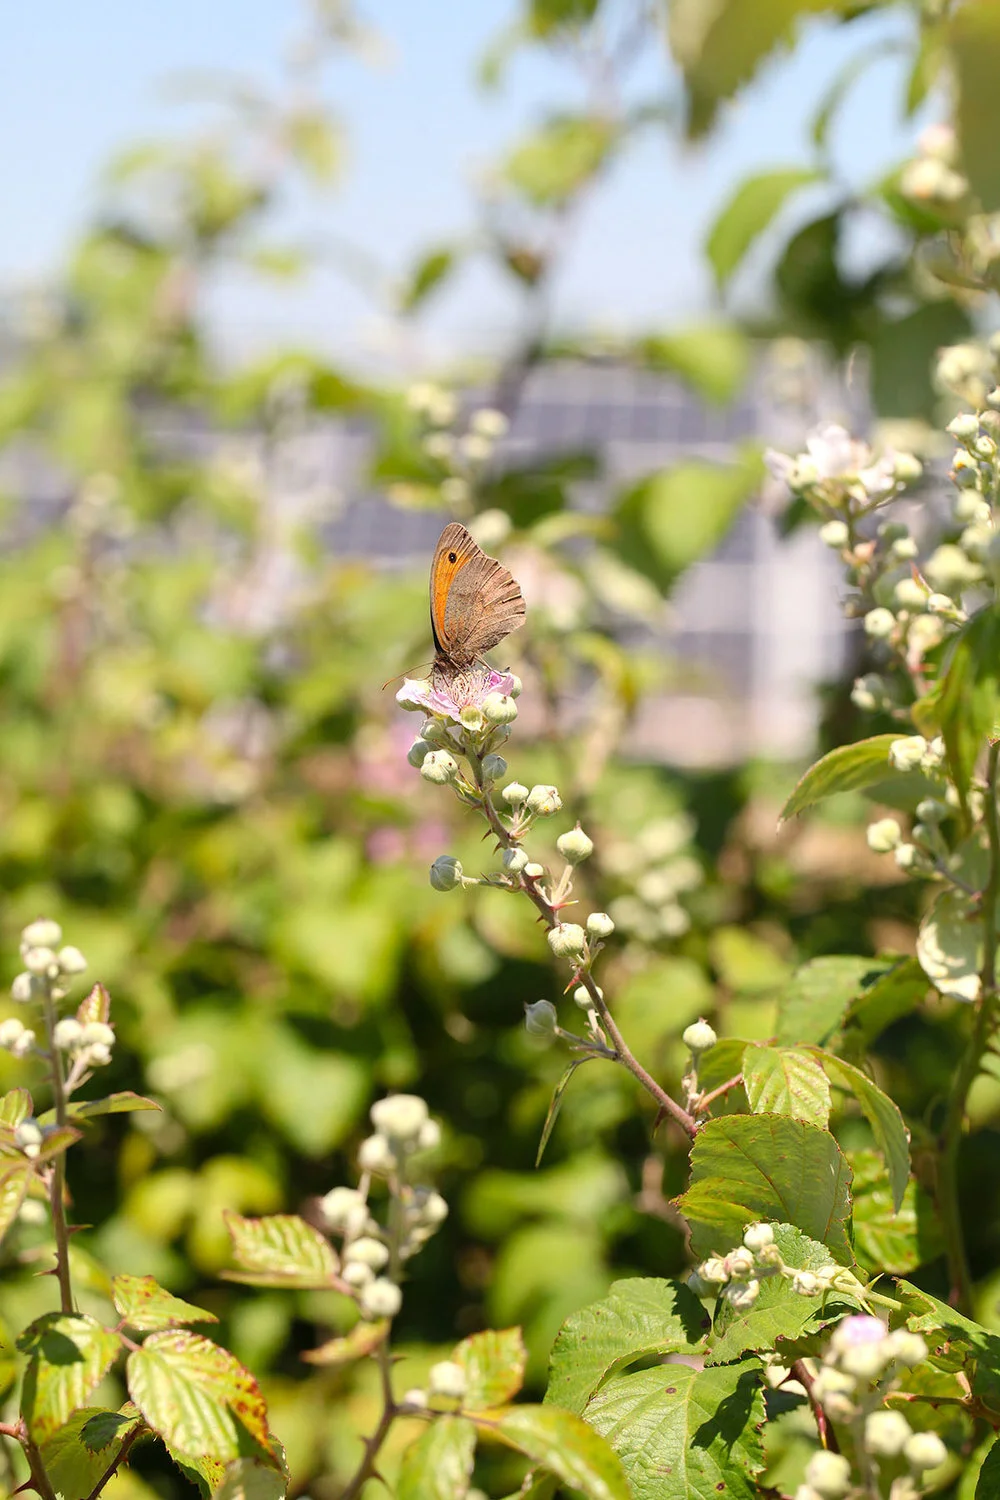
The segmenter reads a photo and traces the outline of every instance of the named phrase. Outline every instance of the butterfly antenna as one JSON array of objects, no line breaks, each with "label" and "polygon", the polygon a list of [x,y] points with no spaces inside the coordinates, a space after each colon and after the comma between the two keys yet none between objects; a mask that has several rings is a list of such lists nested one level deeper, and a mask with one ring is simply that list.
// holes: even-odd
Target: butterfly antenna
[{"label": "butterfly antenna", "polygon": [[399,680],[410,677],[413,673],[428,669],[434,664],[431,663],[419,664],[392,677],[382,684],[381,690],[384,691],[392,683]]}]

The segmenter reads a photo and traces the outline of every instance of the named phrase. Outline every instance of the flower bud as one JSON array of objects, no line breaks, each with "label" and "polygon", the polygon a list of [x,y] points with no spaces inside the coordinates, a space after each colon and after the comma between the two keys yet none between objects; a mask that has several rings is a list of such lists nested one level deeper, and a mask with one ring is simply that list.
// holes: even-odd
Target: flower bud
[{"label": "flower bud", "polygon": [[730,1284],[725,1295],[731,1306],[738,1311],[744,1311],[750,1308],[756,1301],[760,1291],[760,1282],[756,1279],[752,1279],[743,1284]]},{"label": "flower bud", "polygon": [[416,1149],[420,1151],[432,1151],[437,1149],[441,1142],[441,1127],[434,1119],[427,1119],[421,1127],[416,1142]]},{"label": "flower bud", "polygon": [[731,1277],[740,1280],[748,1280],[754,1269],[754,1258],[751,1252],[744,1246],[739,1246],[726,1256],[726,1263]]},{"label": "flower bud", "polygon": [[963,450],[959,449],[954,453],[952,461],[951,476],[954,482],[959,488],[972,489],[978,485],[980,476],[978,463],[974,458]]},{"label": "flower bud", "polygon": [[481,433],[472,432],[463,436],[459,441],[459,446],[464,457],[472,464],[484,462],[491,456],[493,445],[491,440]]},{"label": "flower bud", "polygon": [[701,1017],[698,1021],[689,1025],[682,1034],[682,1040],[691,1052],[696,1056],[709,1050],[716,1045],[718,1038],[713,1028]]},{"label": "flower bud", "polygon": [[463,868],[461,862],[453,856],[443,855],[437,858],[430,868],[430,882],[434,890],[441,892],[451,891],[462,884],[463,876]]},{"label": "flower bud", "polygon": [[341,1274],[343,1280],[350,1286],[358,1290],[374,1281],[374,1272],[368,1265],[361,1261],[347,1260],[342,1267]]},{"label": "flower bud", "polygon": [[847,545],[849,538],[849,528],[843,520],[830,520],[819,528],[819,537],[824,544],[833,549],[839,549]]},{"label": "flower bud", "polygon": [[914,483],[920,479],[923,473],[923,464],[914,454],[906,452],[897,452],[894,459],[894,476],[897,482],[905,485]]},{"label": "flower bud", "polygon": [[898,771],[908,772],[919,768],[928,748],[927,741],[921,736],[917,735],[898,739],[890,745],[888,758],[891,766]]},{"label": "flower bud", "polygon": [[524,867],[523,874],[530,879],[536,881],[542,878],[545,873],[545,869],[543,865],[537,862],[529,862]]},{"label": "flower bud", "polygon": [[421,1388],[410,1388],[403,1393],[401,1404],[405,1407],[423,1409],[427,1407],[428,1398],[425,1390]]},{"label": "flower bud", "polygon": [[25,947],[23,951],[23,958],[26,968],[31,975],[42,976],[48,975],[58,967],[55,952],[49,947]]},{"label": "flower bud", "polygon": [[81,1037],[81,1042],[85,1045],[94,1045],[113,1046],[115,1039],[115,1033],[111,1026],[99,1021],[92,1021],[83,1026]]},{"label": "flower bud", "polygon": [[494,408],[484,407],[473,413],[470,424],[473,431],[492,439],[496,439],[505,435],[509,428],[509,420],[503,412]]},{"label": "flower bud", "polygon": [[451,743],[448,725],[441,718],[428,718],[422,723],[418,737],[428,742],[431,747],[446,747]]},{"label": "flower bud", "polygon": [[546,1000],[525,1004],[525,1024],[527,1032],[531,1035],[548,1037],[553,1035],[557,1024],[557,1014],[555,1006]]},{"label": "flower bud", "polygon": [[0,1048],[11,1049],[19,1040],[26,1030],[22,1022],[15,1018],[9,1018],[0,1022]]},{"label": "flower bud", "polygon": [[941,1439],[935,1432],[920,1432],[914,1434],[904,1442],[902,1452],[909,1465],[917,1472],[922,1472],[939,1466],[944,1463],[948,1455],[948,1451]]},{"label": "flower bud", "polygon": [[869,637],[873,639],[884,639],[890,636],[895,626],[895,618],[889,609],[882,607],[878,607],[868,612],[864,617],[864,628]]},{"label": "flower bud", "polygon": [[461,1401],[467,1390],[467,1377],[463,1366],[454,1361],[445,1360],[433,1365],[428,1372],[428,1388],[430,1395]]},{"label": "flower bud", "polygon": [[818,1279],[813,1273],[806,1270],[796,1270],[792,1277],[792,1288],[798,1295],[813,1296],[819,1292],[820,1286]]},{"label": "flower bud", "polygon": [[926,606],[929,613],[938,616],[949,616],[957,613],[955,602],[946,594],[934,592],[927,597]]},{"label": "flower bud", "polygon": [[491,724],[500,725],[509,724],[517,718],[517,706],[512,697],[495,692],[486,696],[482,704],[482,711],[485,718]]},{"label": "flower bud", "polygon": [[83,1026],[73,1017],[66,1017],[58,1021],[53,1031],[53,1039],[56,1047],[61,1050],[68,1050],[80,1043],[83,1035]]},{"label": "flower bud", "polygon": [[529,857],[526,851],[519,845],[503,850],[502,859],[502,866],[506,873],[513,875],[519,875],[529,863]]},{"label": "flower bud", "polygon": [[729,1279],[729,1269],[724,1259],[716,1256],[708,1259],[698,1267],[698,1273],[701,1279],[708,1285],[725,1285]]},{"label": "flower bud", "polygon": [[[590,1010],[594,1005],[594,1000],[589,990],[583,985],[578,985],[573,992],[573,999],[575,1004],[583,1010]],[[597,986],[597,992],[601,999],[603,999],[603,991]]]},{"label": "flower bud", "polygon": [[417,1139],[423,1126],[429,1117],[427,1103],[419,1096],[407,1094],[392,1094],[376,1102],[370,1109],[370,1117],[373,1125],[377,1131],[394,1140],[406,1143]]},{"label": "flower bud", "polygon": [[920,585],[913,577],[901,579],[894,588],[894,598],[897,604],[901,607],[913,610],[922,610],[925,606],[929,591]]},{"label": "flower bud", "polygon": [[443,749],[432,752],[425,757],[420,769],[420,775],[431,784],[445,785],[454,780],[458,770],[458,763],[449,752]]},{"label": "flower bud", "polygon": [[528,788],[517,782],[512,782],[502,790],[501,796],[510,806],[517,807],[523,804],[529,795]]},{"label": "flower bud", "polygon": [[398,1286],[386,1278],[377,1278],[361,1290],[358,1301],[362,1316],[368,1320],[394,1317],[400,1310],[402,1303],[402,1294]]},{"label": "flower bud", "polygon": [[872,1413],[865,1421],[865,1446],[868,1452],[879,1457],[894,1457],[901,1453],[905,1445],[913,1434],[908,1422],[901,1412],[890,1410],[883,1410]]},{"label": "flower bud", "polygon": [[894,849],[894,857],[898,867],[905,871],[912,869],[917,859],[918,851],[915,845],[911,843],[901,843]]},{"label": "flower bud", "polygon": [[22,972],[16,976],[11,986],[11,995],[14,1000],[21,1003],[26,1003],[39,998],[44,994],[44,982],[34,975],[27,972]]},{"label": "flower bud", "polygon": [[357,1262],[366,1266],[375,1271],[382,1269],[389,1261],[389,1250],[385,1244],[370,1236],[362,1236],[345,1247],[344,1254],[345,1262]]},{"label": "flower bud", "polygon": [[604,912],[594,912],[587,917],[586,926],[587,934],[592,938],[599,940],[609,937],[615,931],[615,924],[610,915]]},{"label": "flower bud", "polygon": [[854,682],[851,694],[851,700],[860,710],[871,712],[877,710],[885,694],[886,686],[883,678],[877,674],[870,673],[858,678]]},{"label": "flower bud", "polygon": [[441,1194],[433,1190],[423,1189],[418,1201],[418,1213],[420,1221],[427,1225],[438,1226],[448,1217],[448,1204]]},{"label": "flower bud", "polygon": [[911,561],[918,556],[918,544],[912,536],[906,535],[895,540],[889,549],[893,558],[899,561]]},{"label": "flower bud", "polygon": [[64,946],[57,952],[57,961],[59,968],[64,975],[76,975],[84,972],[87,967],[87,961],[79,949],[73,946]]},{"label": "flower bud", "polygon": [[590,857],[594,847],[593,842],[577,824],[575,828],[561,835],[556,842],[556,849],[568,863],[575,866]]},{"label": "flower bud", "polygon": [[901,841],[901,831],[899,823],[894,818],[884,818],[868,826],[866,833],[868,846],[873,852],[881,854],[888,853],[898,847]]},{"label": "flower bud", "polygon": [[561,797],[556,786],[539,784],[534,786],[528,794],[526,801],[529,811],[538,816],[550,816],[561,810],[562,804]]},{"label": "flower bud", "polygon": [[947,424],[946,431],[959,442],[966,443],[970,442],[978,436],[979,430],[979,423],[978,418],[970,413],[959,413]]},{"label": "flower bud", "polygon": [[485,718],[483,712],[478,706],[469,704],[461,709],[459,717],[462,727],[467,731],[473,734],[479,734],[485,726]]},{"label": "flower bud", "polygon": [[358,1151],[358,1165],[361,1170],[383,1176],[388,1176],[395,1170],[398,1164],[397,1159],[390,1147],[389,1143],[383,1135],[376,1133],[361,1142]]},{"label": "flower bud", "polygon": [[508,768],[506,760],[498,754],[492,753],[484,757],[481,770],[484,782],[489,786],[506,774]]},{"label": "flower bud", "polygon": [[576,923],[560,923],[547,933],[547,939],[552,953],[558,958],[573,958],[582,956],[586,948],[586,936],[583,928]]},{"label": "flower bud", "polygon": [[851,1487],[851,1469],[849,1460],[842,1454],[821,1450],[812,1456],[805,1470],[806,1481],[823,1500],[839,1500],[848,1493]]},{"label": "flower bud", "polygon": [[62,930],[59,924],[47,919],[38,919],[24,928],[21,935],[23,945],[32,948],[58,948],[62,940]]},{"label": "flower bud", "polygon": [[425,759],[433,750],[432,743],[422,738],[418,738],[412,744],[407,754],[408,763],[415,768],[420,769],[423,765]]},{"label": "flower bud", "polygon": [[888,1335],[885,1343],[888,1351],[894,1361],[907,1367],[913,1367],[923,1362],[928,1356],[928,1347],[921,1335],[900,1329]]},{"label": "flower bud", "polygon": [[356,1234],[367,1222],[368,1212],[364,1196],[356,1189],[339,1186],[334,1188],[320,1200],[319,1207],[324,1220],[330,1229]]},{"label": "flower bud", "polygon": [[510,691],[509,696],[516,700],[521,696],[523,689],[523,683],[521,678],[513,673],[507,673],[510,684]]},{"label": "flower bud", "polygon": [[16,1142],[26,1156],[33,1158],[38,1157],[43,1139],[43,1130],[33,1118],[27,1118],[16,1126],[14,1132]]},{"label": "flower bud", "polygon": [[743,1242],[746,1247],[755,1254],[765,1247],[773,1244],[774,1240],[773,1230],[770,1224],[759,1222],[748,1227],[744,1233]]}]

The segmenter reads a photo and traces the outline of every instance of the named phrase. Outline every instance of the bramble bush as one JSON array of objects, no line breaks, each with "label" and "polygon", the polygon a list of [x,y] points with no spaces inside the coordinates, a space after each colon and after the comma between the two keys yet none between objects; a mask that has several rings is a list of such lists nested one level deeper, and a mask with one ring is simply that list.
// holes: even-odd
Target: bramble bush
[{"label": "bramble bush", "polygon": [[[999,12],[986,0],[916,5],[902,49],[911,113],[948,91],[945,122],[923,132],[916,157],[871,185],[846,179],[835,148],[840,111],[865,107],[854,81],[881,53],[867,28],[887,6],[829,6],[860,42],[812,122],[813,163],[779,166],[742,184],[715,222],[705,252],[724,293],[763,234],[777,250],[770,309],[751,331],[816,340],[868,367],[880,433],[869,443],[828,421],[793,455],[767,454],[787,531],[811,524],[842,565],[857,665],[826,697],[823,756],[803,775],[757,764],[682,776],[631,754],[638,709],[672,680],[654,629],[684,571],[713,549],[761,484],[762,456],[748,446],[725,465],[690,459],[609,491],[602,516],[575,507],[575,485],[600,477],[594,453],[523,459],[502,446],[532,373],[549,360],[611,358],[685,379],[708,401],[731,398],[753,370],[798,398],[796,344],[785,338],[769,362],[736,321],[601,340],[552,327],[552,294],[583,208],[640,133],[670,127],[703,136],[811,4],[758,0],[752,29],[740,0],[674,0],[667,27],[675,70],[650,88],[661,18],[644,5],[528,0],[482,69],[492,87],[523,48],[544,48],[571,67],[579,98],[533,128],[495,168],[468,238],[433,246],[393,287],[395,316],[417,320],[474,256],[522,299],[517,338],[482,396],[470,401],[465,368],[397,390],[297,350],[227,367],[205,324],[205,294],[233,268],[276,282],[309,266],[280,236],[283,193],[327,188],[338,172],[341,128],[326,104],[325,64],[368,38],[343,6],[318,3],[273,90],[232,91],[209,137],[129,152],[107,177],[101,209],[54,288],[19,299],[0,394],[10,544],[0,560],[0,874],[11,999],[0,1019],[0,1449],[4,1484],[67,1500],[282,1496],[519,1497],[969,1497],[1000,1495],[1000,1216],[994,1190],[998,899],[998,348],[972,333],[997,286]],[[426,583],[332,554],[322,540],[341,512],[321,459],[329,421],[369,425],[372,481],[393,504],[459,516],[524,582],[530,610],[505,672],[484,669],[459,702],[439,680],[407,679],[395,704],[379,683],[425,651]],[[850,256],[853,233],[875,218],[877,266],[859,274]]]}]

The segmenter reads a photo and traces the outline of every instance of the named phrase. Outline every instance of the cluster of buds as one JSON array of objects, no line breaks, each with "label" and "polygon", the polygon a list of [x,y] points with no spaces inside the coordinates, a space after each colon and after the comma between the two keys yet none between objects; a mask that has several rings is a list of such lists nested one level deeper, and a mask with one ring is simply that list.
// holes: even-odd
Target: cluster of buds
[{"label": "cluster of buds", "polygon": [[402,1404],[404,1409],[454,1412],[460,1409],[468,1387],[467,1373],[463,1365],[453,1360],[445,1360],[435,1363],[428,1372],[426,1388],[410,1388],[404,1394]]},{"label": "cluster of buds", "polygon": [[450,391],[430,382],[419,382],[410,388],[406,395],[407,404],[424,425],[421,442],[425,455],[444,471],[440,486],[441,496],[454,510],[466,507],[475,481],[493,455],[497,442],[507,434],[509,423],[504,413],[491,407],[482,407],[470,412],[460,431],[458,402]]},{"label": "cluster of buds", "polygon": [[681,937],[689,930],[691,919],[679,898],[703,884],[704,874],[701,864],[689,848],[694,830],[693,821],[685,812],[651,821],[632,838],[619,840],[610,846],[603,861],[605,869],[628,888],[612,900],[609,909],[618,927],[624,932],[648,943]]},{"label": "cluster of buds", "polygon": [[[762,1279],[778,1276],[786,1277],[793,1291],[803,1296],[816,1297],[836,1290],[860,1300],[864,1299],[864,1287],[848,1269],[831,1262],[812,1271],[787,1265],[777,1244],[771,1224],[761,1222],[750,1225],[745,1232],[742,1245],[724,1256],[712,1256],[698,1266],[689,1281],[697,1294],[721,1297],[738,1310],[747,1310],[755,1303],[760,1293]],[[685,1041],[695,1028],[690,1027],[685,1034]],[[702,1021],[694,1026],[706,1026]]]},{"label": "cluster of buds", "polygon": [[[372,1320],[395,1317],[403,1302],[398,1279],[402,1265],[413,1256],[443,1223],[448,1211],[446,1202],[434,1189],[409,1182],[411,1160],[418,1153],[434,1149],[440,1141],[440,1128],[429,1116],[426,1104],[419,1096],[399,1094],[380,1099],[369,1112],[374,1132],[362,1142],[358,1155],[361,1178],[358,1188],[336,1187],[320,1201],[320,1211],[328,1230],[342,1235],[341,1279],[354,1295],[362,1318]],[[384,1179],[391,1199],[387,1225],[384,1229],[372,1215],[368,1199],[373,1177]]]},{"label": "cluster of buds", "polygon": [[[892,1482],[892,1500],[917,1500],[921,1476],[943,1464],[947,1457],[947,1448],[935,1432],[914,1432],[902,1411],[885,1407],[885,1400],[898,1385],[902,1373],[926,1360],[928,1349],[922,1336],[903,1329],[890,1332],[883,1320],[866,1313],[847,1317],[835,1328],[812,1384],[811,1397],[820,1403],[831,1421],[851,1427],[855,1451],[867,1470],[901,1459],[908,1469]],[[805,1483],[797,1489],[795,1500],[838,1500],[852,1492],[850,1463],[842,1455],[815,1454],[806,1470]]]},{"label": "cluster of buds", "polygon": [[11,986],[12,999],[24,1003],[45,999],[59,1000],[65,997],[73,980],[87,969],[86,959],[76,947],[62,945],[62,930],[58,923],[47,919],[38,919],[23,929],[20,948],[24,971],[17,975]]},{"label": "cluster of buds", "polygon": [[[940,737],[929,741],[917,734],[896,740],[890,745],[889,762],[894,769],[904,772],[920,771],[930,780],[937,783],[936,795],[924,798],[916,805],[915,819],[907,839],[898,820],[893,817],[880,818],[867,827],[867,842],[872,851],[879,854],[892,854],[900,869],[910,874],[952,878],[949,862],[951,852],[942,827],[960,810],[957,789],[946,779],[944,742]],[[980,789],[972,788],[968,794],[968,803],[974,818],[981,818],[983,810],[983,795]]]},{"label": "cluster of buds", "polygon": [[89,1021],[82,1023],[75,1017],[65,1017],[57,1022],[53,1030],[53,1041],[56,1047],[68,1055],[74,1071],[107,1065],[111,1060],[111,1051],[116,1037],[112,1026],[100,1021]]},{"label": "cluster of buds", "polygon": [[949,125],[941,123],[927,127],[918,137],[916,157],[906,164],[900,175],[900,191],[907,197],[924,206],[930,206],[940,212],[951,211],[968,200],[969,186],[967,178],[958,170],[959,148],[954,129]]},{"label": "cluster of buds", "polygon": [[898,497],[906,487],[920,478],[923,467],[914,455],[886,449],[877,459],[869,445],[853,438],[837,424],[826,424],[806,438],[806,451],[793,457],[770,449],[765,452],[765,460],[773,476],[786,484],[793,494],[804,499],[824,518],[823,541],[842,553],[852,548],[855,522],[872,510]]}]

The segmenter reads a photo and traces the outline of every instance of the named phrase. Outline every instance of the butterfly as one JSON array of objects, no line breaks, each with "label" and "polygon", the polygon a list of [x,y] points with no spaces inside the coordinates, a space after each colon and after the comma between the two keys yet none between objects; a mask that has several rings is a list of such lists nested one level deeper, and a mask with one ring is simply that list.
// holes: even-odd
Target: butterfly
[{"label": "butterfly", "polygon": [[451,521],[442,532],[432,561],[430,577],[430,612],[435,651],[435,671],[464,671],[523,623],[526,611],[521,589],[507,568],[484,552],[462,524]]}]

